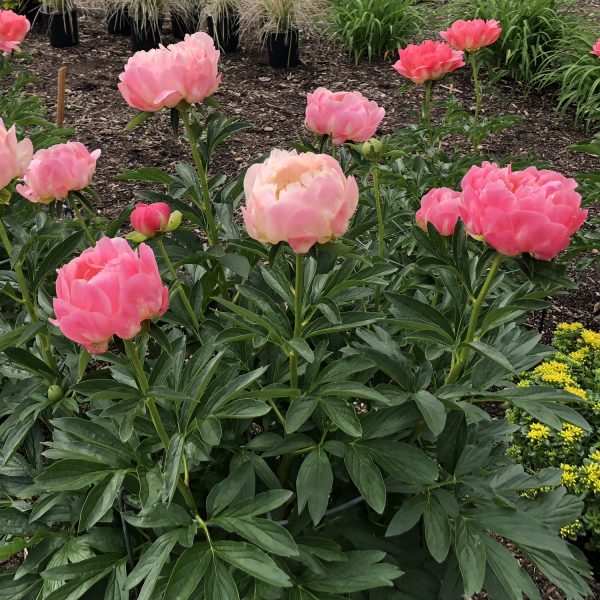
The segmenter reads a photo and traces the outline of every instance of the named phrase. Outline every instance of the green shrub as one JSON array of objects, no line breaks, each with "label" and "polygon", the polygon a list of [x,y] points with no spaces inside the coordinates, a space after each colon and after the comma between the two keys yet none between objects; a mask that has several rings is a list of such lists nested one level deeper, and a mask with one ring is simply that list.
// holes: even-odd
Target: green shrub
[{"label": "green shrub", "polygon": [[490,65],[501,68],[506,71],[507,75],[516,80],[531,83],[550,53],[560,47],[565,33],[573,23],[574,18],[567,15],[559,9],[565,4],[562,0],[532,0],[526,1],[504,0],[477,0],[474,4],[470,1],[462,6],[469,12],[463,18],[495,19],[500,21],[503,31],[498,41],[483,52]]},{"label": "green shrub", "polygon": [[586,329],[579,323],[561,323],[555,332],[553,343],[559,352],[522,377],[519,386],[525,388],[535,385],[550,385],[573,394],[574,401],[579,400],[578,412],[585,417],[592,429],[587,429],[565,419],[560,430],[554,430],[530,416],[525,416],[519,409],[509,412],[509,420],[520,426],[514,437],[514,443],[509,450],[509,455],[534,473],[549,467],[562,468],[561,484],[570,492],[582,496],[585,500],[585,510],[582,518],[561,529],[562,536],[573,539],[587,531],[590,535],[590,546],[596,549],[600,548],[600,439],[598,434],[600,427],[600,334]]},{"label": "green shrub", "polygon": [[408,42],[420,28],[423,22],[422,18],[413,6],[415,0],[335,0],[334,17],[334,23],[332,31],[333,37],[341,41],[356,64],[365,55],[370,62],[374,56],[386,57]]}]

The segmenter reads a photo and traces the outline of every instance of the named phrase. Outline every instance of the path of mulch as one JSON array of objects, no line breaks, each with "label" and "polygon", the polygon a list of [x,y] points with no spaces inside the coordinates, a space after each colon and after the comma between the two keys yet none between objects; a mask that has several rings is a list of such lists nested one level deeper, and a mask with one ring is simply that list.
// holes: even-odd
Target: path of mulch
[{"label": "path of mulch", "polygon": [[[102,17],[92,14],[80,15],[80,45],[74,48],[56,49],[50,47],[43,32],[32,31],[27,49],[35,58],[30,70],[39,78],[31,89],[43,97],[51,112],[55,110],[56,70],[65,64],[68,68],[66,124],[77,130],[76,138],[92,149],[101,148],[103,152],[95,179],[95,186],[102,199],[97,209],[111,217],[133,199],[134,184],[113,181],[120,171],[151,165],[172,171],[176,162],[189,160],[187,147],[172,136],[165,111],[132,132],[123,132],[124,126],[135,113],[122,99],[116,87],[118,76],[130,54],[129,39],[107,35]],[[415,121],[421,104],[422,88],[412,87],[399,96],[400,77],[393,71],[389,62],[377,61],[354,66],[340,50],[324,39],[312,39],[302,47],[302,66],[293,70],[273,70],[259,50],[246,50],[222,57],[223,82],[216,95],[226,114],[235,115],[252,124],[252,128],[240,134],[220,151],[212,170],[233,175],[264,153],[302,135],[306,94],[321,85],[333,89],[357,89],[386,108],[386,114],[381,133],[386,134]],[[484,148],[489,156],[532,155],[551,163],[564,174],[572,175],[579,171],[600,169],[600,165],[593,158],[566,150],[569,145],[587,140],[591,136],[568,120],[557,119],[550,98],[526,93],[518,83],[506,82],[498,85],[499,96],[486,99],[487,114],[514,114],[523,119],[518,126],[495,136]],[[546,329],[550,330],[560,320],[578,320],[594,328],[593,306],[600,302],[600,277],[597,271],[589,269],[584,272],[572,271],[571,275],[580,283],[580,290],[558,297],[547,315]],[[448,82],[452,92],[468,107],[474,102],[467,72],[457,72]],[[559,592],[532,572],[543,593],[544,600],[563,600]],[[591,11],[600,8],[600,0],[581,4]],[[168,29],[164,37],[165,44],[174,41]],[[600,589],[596,586],[595,597],[600,599]]]}]

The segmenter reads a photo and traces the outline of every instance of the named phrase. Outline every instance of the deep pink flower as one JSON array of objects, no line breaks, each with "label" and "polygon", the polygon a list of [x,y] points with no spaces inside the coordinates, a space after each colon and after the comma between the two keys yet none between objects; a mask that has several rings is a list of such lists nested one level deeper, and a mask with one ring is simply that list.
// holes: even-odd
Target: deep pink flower
[{"label": "deep pink flower", "polygon": [[135,231],[140,233],[147,237],[152,237],[158,233],[165,231],[171,214],[171,210],[168,204],[160,202],[149,204],[138,203],[130,216],[132,226]]},{"label": "deep pink flower", "polygon": [[457,20],[446,30],[440,33],[441,37],[447,41],[451,46],[457,50],[467,51],[471,52],[492,44],[498,39],[502,31],[499,21],[495,20],[491,20],[485,21],[481,19],[476,19],[467,21],[463,20]]},{"label": "deep pink flower", "polygon": [[398,73],[416,83],[421,84],[427,81],[441,79],[449,72],[465,65],[462,51],[455,50],[447,43],[430,40],[426,40],[419,45],[409,44],[406,48],[399,50],[399,59],[393,66]]},{"label": "deep pink flower", "polygon": [[463,204],[461,215],[470,234],[482,239],[501,253],[510,256],[528,253],[539,259],[549,260],[567,247],[571,237],[586,219],[587,210],[581,210],[581,195],[575,191],[577,184],[574,179],[565,177],[557,172],[530,167],[521,171],[513,171],[510,165],[503,168],[485,161],[481,167],[473,166],[462,180]]},{"label": "deep pink flower", "polygon": [[434,188],[427,193],[421,200],[421,206],[415,215],[417,224],[423,229],[427,231],[427,223],[431,223],[439,232],[443,236],[451,236],[454,232],[460,214],[460,210],[462,202],[460,193],[448,188]]},{"label": "deep pink flower", "polygon": [[305,120],[306,128],[319,135],[331,135],[334,144],[339,145],[349,140],[356,142],[363,142],[373,137],[385,114],[385,110],[377,105],[374,101],[370,101],[359,92],[332,92],[325,88],[319,87],[312,93],[308,94]]},{"label": "deep pink flower", "polygon": [[1,118],[0,119],[0,190],[7,186],[14,178],[23,176],[32,159],[33,151],[33,147],[30,139],[24,139],[18,142],[14,125],[7,131]]},{"label": "deep pink flower", "polygon": [[350,218],[357,208],[359,192],[355,178],[345,176],[338,162],[329,155],[309,153],[299,154],[295,151],[273,150],[265,162],[253,165],[248,169],[244,181],[246,203],[242,211],[247,230],[250,236],[262,242],[275,243],[285,241],[298,253],[306,253],[316,243],[324,243],[345,233],[348,227]]},{"label": "deep pink flower", "polygon": [[598,38],[598,39],[594,45],[592,50],[590,53],[600,58],[600,38]]},{"label": "deep pink flower", "polygon": [[142,111],[155,112],[165,108],[173,108],[183,101],[192,104],[202,101],[216,91],[221,80],[221,76],[218,72],[219,51],[215,47],[212,38],[202,31],[191,35],[187,34],[184,40],[178,43],[156,49],[136,52],[128,61],[123,72],[119,76],[118,88],[129,105]]},{"label": "deep pink flower", "polygon": [[0,52],[9,54],[16,50],[27,34],[30,28],[30,24],[28,20],[25,16],[17,14],[11,10],[0,10]]},{"label": "deep pink flower", "polygon": [[98,149],[90,153],[84,145],[78,142],[69,142],[64,144],[58,144],[36,152],[23,179],[24,184],[18,184],[16,189],[23,196],[31,202],[48,204],[57,199],[66,199],[69,192],[81,190],[89,186],[96,169],[96,162],[102,152]]},{"label": "deep pink flower", "polygon": [[162,316],[168,308],[169,296],[167,286],[163,285],[154,255],[150,247],[142,243],[135,252],[123,238],[101,238],[93,248],[86,249],[80,255],[58,270],[56,285],[56,297],[53,303],[56,319],[49,319],[66,337],[82,345],[91,353],[101,353],[107,351],[109,339],[114,335],[130,340],[139,333],[143,321]]}]

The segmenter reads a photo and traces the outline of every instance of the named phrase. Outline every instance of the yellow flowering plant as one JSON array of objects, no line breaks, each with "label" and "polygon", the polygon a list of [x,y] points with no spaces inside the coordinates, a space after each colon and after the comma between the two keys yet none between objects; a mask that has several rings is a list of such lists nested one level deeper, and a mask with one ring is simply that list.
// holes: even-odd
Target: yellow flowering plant
[{"label": "yellow flowering plant", "polygon": [[600,333],[587,329],[580,323],[560,323],[553,336],[553,345],[559,351],[527,373],[522,374],[516,385],[520,388],[527,388],[537,385],[548,385],[572,394],[578,411],[592,427],[589,431],[574,422],[562,421],[560,429],[551,427],[518,409],[511,409],[507,414],[508,420],[519,428],[515,433],[508,454],[514,460],[523,464],[530,472],[535,473],[549,467],[560,468],[562,473],[560,483],[571,493],[581,496],[585,502],[585,509],[582,518],[561,529],[561,535],[569,540],[585,535],[588,547],[600,550]]}]

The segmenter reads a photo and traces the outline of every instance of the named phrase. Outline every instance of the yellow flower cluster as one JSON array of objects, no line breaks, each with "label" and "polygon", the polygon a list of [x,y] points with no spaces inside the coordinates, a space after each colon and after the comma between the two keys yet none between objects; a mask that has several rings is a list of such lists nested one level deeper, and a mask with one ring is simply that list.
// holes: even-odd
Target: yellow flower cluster
[{"label": "yellow flower cluster", "polygon": [[578,478],[576,469],[573,465],[565,464],[564,463],[559,466],[562,470],[562,475],[560,483],[568,488],[576,485]]},{"label": "yellow flower cluster", "polygon": [[567,322],[558,324],[557,329],[556,327],[557,332],[568,333],[574,333],[579,332],[582,328],[583,330],[583,326],[580,322],[566,323]]},{"label": "yellow flower cluster", "polygon": [[600,332],[595,332],[590,330],[584,329],[581,337],[582,341],[585,345],[590,347],[596,350],[600,350]]},{"label": "yellow flower cluster", "polygon": [[560,436],[567,445],[576,443],[582,439],[584,435],[584,431],[580,427],[567,423],[563,423],[562,429],[559,433]]},{"label": "yellow flower cluster", "polygon": [[582,398],[582,399],[586,399],[587,398],[586,391],[576,385],[567,385],[564,387],[565,391],[578,396]]},{"label": "yellow flower cluster", "polygon": [[596,450],[588,456],[590,460],[600,462],[600,450]]},{"label": "yellow flower cluster", "polygon": [[582,362],[588,357],[589,353],[589,347],[584,346],[584,347],[572,352],[569,354],[569,358],[577,362]]},{"label": "yellow flower cluster", "polygon": [[600,464],[595,462],[594,462],[582,467],[582,479],[585,479],[585,483],[589,486],[594,493],[600,493]]},{"label": "yellow flower cluster", "polygon": [[529,387],[533,385],[533,382],[529,380],[525,379],[522,379],[518,382],[517,387],[522,388],[524,388]]},{"label": "yellow flower cluster", "polygon": [[573,538],[577,537],[578,533],[582,531],[582,524],[580,520],[576,520],[575,522],[564,527],[560,529],[560,533],[561,537],[566,538]]},{"label": "yellow flower cluster", "polygon": [[543,440],[548,438],[550,434],[550,428],[540,423],[532,423],[527,434],[526,433],[526,438],[533,442],[540,442]]},{"label": "yellow flower cluster", "polygon": [[533,372],[535,376],[539,377],[544,383],[560,385],[561,386],[574,385],[575,381],[571,375],[568,365],[554,360],[555,361],[546,361],[536,367]]}]

